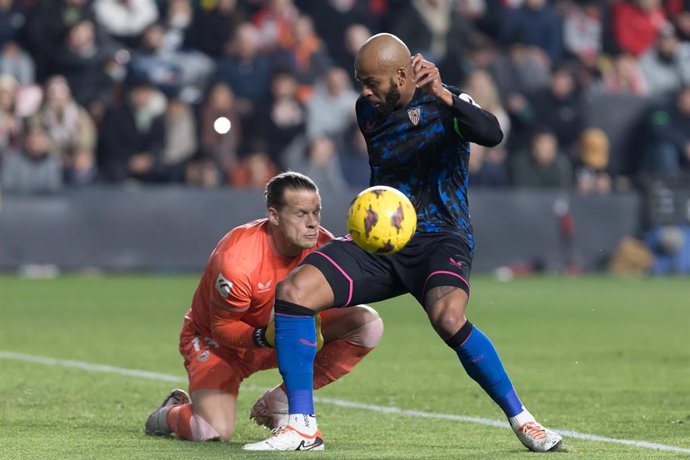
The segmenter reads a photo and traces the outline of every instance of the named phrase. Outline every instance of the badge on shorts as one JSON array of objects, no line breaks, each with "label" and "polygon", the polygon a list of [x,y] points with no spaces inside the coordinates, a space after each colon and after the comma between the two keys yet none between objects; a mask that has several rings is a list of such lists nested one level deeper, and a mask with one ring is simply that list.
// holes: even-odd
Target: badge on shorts
[{"label": "badge on shorts", "polygon": [[206,350],[204,351],[198,355],[196,359],[201,362],[206,362],[209,356],[209,352],[210,351]]},{"label": "badge on shorts", "polygon": [[421,108],[417,107],[412,109],[408,109],[407,113],[410,120],[414,126],[417,126],[420,120],[420,109]]}]

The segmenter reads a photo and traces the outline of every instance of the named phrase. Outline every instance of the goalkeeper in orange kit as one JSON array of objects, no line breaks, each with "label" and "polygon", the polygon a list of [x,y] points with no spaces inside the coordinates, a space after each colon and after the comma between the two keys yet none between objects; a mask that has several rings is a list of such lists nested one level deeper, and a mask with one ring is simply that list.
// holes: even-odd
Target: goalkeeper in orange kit
[{"label": "goalkeeper in orange kit", "polygon": [[[233,436],[236,416],[236,401],[241,381],[259,370],[278,368],[274,347],[273,310],[275,286],[309,254],[334,237],[320,225],[321,204],[317,187],[311,179],[299,173],[287,172],[273,177],[266,186],[267,217],[235,228],[223,237],[212,252],[183,323],[179,347],[189,379],[189,395],[181,389],[174,389],[158,408],[151,413],[145,424],[145,433],[154,436],[175,436],[181,439],[199,441],[215,439],[228,440]],[[383,330],[383,323],[376,311],[365,304],[345,309],[333,309],[323,312],[317,322],[317,342],[305,344],[319,348],[314,364],[314,388],[320,388],[350,372],[354,366],[379,343]],[[272,429],[287,424],[288,400],[283,386],[279,385],[265,393],[252,407],[250,415],[257,423]]]}]

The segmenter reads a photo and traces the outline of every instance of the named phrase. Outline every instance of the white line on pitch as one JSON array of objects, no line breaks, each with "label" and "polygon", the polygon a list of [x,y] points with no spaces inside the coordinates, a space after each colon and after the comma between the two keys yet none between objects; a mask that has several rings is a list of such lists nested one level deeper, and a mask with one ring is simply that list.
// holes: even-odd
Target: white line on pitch
[{"label": "white line on pitch", "polygon": [[[174,375],[135,369],[130,369],[107,365],[95,364],[80,361],[59,359],[29,354],[0,351],[0,359],[12,360],[79,369],[94,372],[101,372],[161,381],[180,383],[186,383],[187,379],[183,377]],[[380,413],[393,414],[424,418],[458,421],[497,427],[508,427],[509,423],[485,418],[410,410],[400,408],[392,406],[381,406],[325,397],[314,397],[316,402],[328,404],[346,408],[365,410]],[[562,429],[554,429],[563,436],[577,439],[625,445],[640,448],[682,453],[690,453],[690,448],[685,448],[637,440],[612,438]],[[244,385],[243,389],[253,391],[264,391],[258,387]]]}]

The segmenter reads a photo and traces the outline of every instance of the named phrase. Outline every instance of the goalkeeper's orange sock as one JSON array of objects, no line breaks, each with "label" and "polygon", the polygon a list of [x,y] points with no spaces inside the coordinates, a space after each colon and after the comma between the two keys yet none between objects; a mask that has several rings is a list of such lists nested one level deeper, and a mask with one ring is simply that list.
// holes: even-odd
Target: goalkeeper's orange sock
[{"label": "goalkeeper's orange sock", "polygon": [[325,344],[323,348],[317,353],[314,363],[314,388],[317,389],[326,385],[349,373],[357,363],[374,348],[370,348],[353,344],[344,339],[339,339]]}]

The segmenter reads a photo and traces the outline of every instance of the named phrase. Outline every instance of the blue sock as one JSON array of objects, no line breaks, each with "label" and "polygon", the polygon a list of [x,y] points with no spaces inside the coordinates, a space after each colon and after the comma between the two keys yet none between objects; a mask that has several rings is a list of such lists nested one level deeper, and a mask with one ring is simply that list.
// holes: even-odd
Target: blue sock
[{"label": "blue sock", "polygon": [[289,407],[289,414],[314,414],[313,393],[313,365],[316,353],[316,337],[314,317],[315,312],[298,305],[276,299],[275,304],[275,341],[278,364],[279,369],[285,383]]},{"label": "blue sock", "polygon": [[446,342],[457,354],[468,375],[479,384],[482,388],[501,408],[507,417],[512,417],[522,412],[524,408],[514,389],[512,384],[493,345],[487,336],[467,320],[460,331],[450,338]]}]

